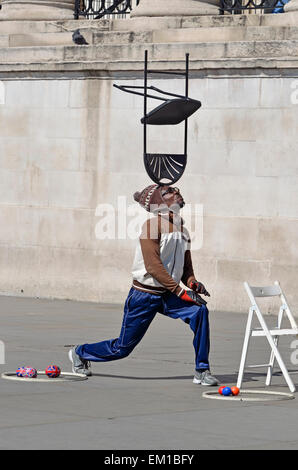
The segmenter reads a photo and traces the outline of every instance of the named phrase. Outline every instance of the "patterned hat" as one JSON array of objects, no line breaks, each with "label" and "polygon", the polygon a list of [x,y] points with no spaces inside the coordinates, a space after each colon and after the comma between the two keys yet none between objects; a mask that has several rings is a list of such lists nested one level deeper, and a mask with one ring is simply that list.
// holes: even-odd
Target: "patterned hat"
[{"label": "patterned hat", "polygon": [[155,185],[151,185],[145,188],[143,191],[134,193],[133,197],[135,201],[139,203],[146,211],[151,212],[152,210],[151,206],[154,206],[153,209],[156,209],[157,206],[164,205],[164,201],[162,197],[160,189],[162,187],[156,184]]}]

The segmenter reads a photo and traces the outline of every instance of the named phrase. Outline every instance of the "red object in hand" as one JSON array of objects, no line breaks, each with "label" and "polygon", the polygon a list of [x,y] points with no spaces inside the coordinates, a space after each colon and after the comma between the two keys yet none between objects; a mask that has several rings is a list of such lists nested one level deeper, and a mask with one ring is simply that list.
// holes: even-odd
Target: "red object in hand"
[{"label": "red object in hand", "polygon": [[232,386],[234,387],[231,387],[232,394],[235,396],[239,394],[240,393],[240,389],[236,386]]},{"label": "red object in hand", "polygon": [[181,299],[185,301],[194,303],[201,306],[204,305],[208,304],[207,303],[200,295],[193,291],[189,290],[188,291],[184,290],[180,296]]},{"label": "red object in hand", "polygon": [[209,292],[207,291],[205,287],[201,282],[197,281],[191,281],[190,286],[191,289],[196,292],[207,296],[210,296]]},{"label": "red object in hand", "polygon": [[220,387],[219,386],[218,393],[222,395],[222,391],[225,387],[225,385]]}]

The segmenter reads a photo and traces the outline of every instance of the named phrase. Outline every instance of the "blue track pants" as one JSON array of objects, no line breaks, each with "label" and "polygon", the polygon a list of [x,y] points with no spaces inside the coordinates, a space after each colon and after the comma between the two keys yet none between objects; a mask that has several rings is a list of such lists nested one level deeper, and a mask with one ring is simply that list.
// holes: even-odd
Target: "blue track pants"
[{"label": "blue track pants", "polygon": [[209,326],[208,311],[207,307],[198,305],[182,300],[174,294],[167,293],[160,296],[147,293],[131,288],[125,303],[123,322],[119,338],[102,341],[98,343],[81,345],[76,348],[77,354],[83,359],[96,362],[103,362],[121,359],[128,356],[142,339],[157,312],[175,319],[179,318],[189,325],[194,334],[195,365],[197,370],[202,370],[209,369]]}]

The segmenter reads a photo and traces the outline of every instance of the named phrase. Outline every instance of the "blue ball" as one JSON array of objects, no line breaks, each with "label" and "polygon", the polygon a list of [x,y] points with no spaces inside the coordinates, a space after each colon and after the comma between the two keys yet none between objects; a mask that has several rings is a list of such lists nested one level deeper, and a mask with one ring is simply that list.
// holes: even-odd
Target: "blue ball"
[{"label": "blue ball", "polygon": [[222,395],[227,396],[231,395],[232,393],[232,391],[230,387],[225,387],[222,391]]}]

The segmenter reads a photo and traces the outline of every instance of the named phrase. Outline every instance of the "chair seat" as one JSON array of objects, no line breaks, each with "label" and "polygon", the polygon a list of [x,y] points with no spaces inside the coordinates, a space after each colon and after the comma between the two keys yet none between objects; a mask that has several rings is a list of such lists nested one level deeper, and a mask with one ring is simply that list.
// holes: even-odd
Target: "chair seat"
[{"label": "chair seat", "polygon": [[[275,329],[270,329],[269,331],[272,337],[273,336],[292,335],[298,335],[298,329],[285,329],[273,328]],[[260,329],[253,329],[251,335],[254,336],[266,336],[266,334],[264,330]]]},{"label": "chair seat", "polygon": [[148,113],[146,119],[144,116],[141,120],[141,123],[144,124],[146,120],[146,124],[151,125],[175,125],[180,123],[184,121],[188,118],[194,113],[201,107],[201,102],[190,98],[178,98],[176,99],[168,100],[163,103]]}]

